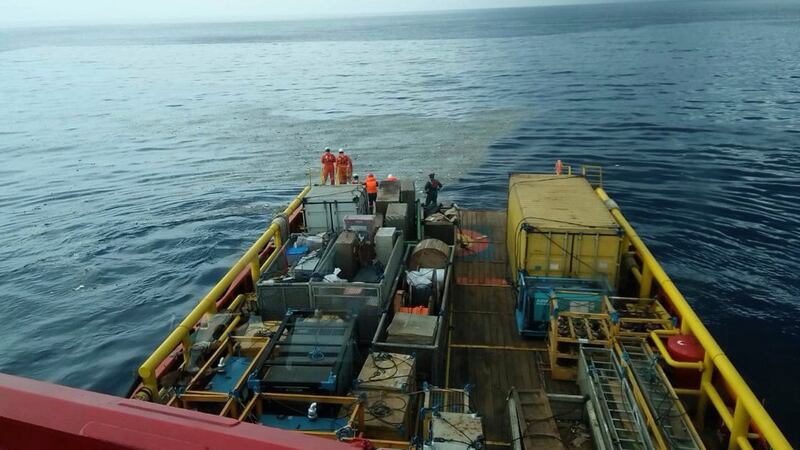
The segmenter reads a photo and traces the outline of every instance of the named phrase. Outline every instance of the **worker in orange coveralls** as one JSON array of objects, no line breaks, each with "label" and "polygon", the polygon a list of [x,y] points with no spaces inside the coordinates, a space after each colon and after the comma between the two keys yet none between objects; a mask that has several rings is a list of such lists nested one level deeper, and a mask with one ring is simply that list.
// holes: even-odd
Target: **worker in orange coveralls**
[{"label": "worker in orange coveralls", "polygon": [[352,162],[350,158],[345,154],[343,149],[340,148],[338,152],[338,156],[336,159],[337,183],[340,184],[348,184],[352,177]]},{"label": "worker in orange coveralls", "polygon": [[334,176],[335,170],[336,157],[332,154],[330,148],[326,147],[324,152],[321,158],[321,162],[323,166],[321,178],[321,184],[325,184],[330,177],[330,183],[331,185],[335,184]]},{"label": "worker in orange coveralls", "polygon": [[369,173],[366,178],[365,183],[364,182],[368,196],[370,210],[373,210],[375,202],[377,197],[379,184],[373,173]]}]

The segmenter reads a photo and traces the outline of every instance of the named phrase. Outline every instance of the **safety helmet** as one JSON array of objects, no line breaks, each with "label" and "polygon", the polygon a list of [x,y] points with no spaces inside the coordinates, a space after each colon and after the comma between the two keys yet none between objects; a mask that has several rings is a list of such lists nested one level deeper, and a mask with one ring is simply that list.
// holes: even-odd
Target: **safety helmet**
[{"label": "safety helmet", "polygon": [[326,147],[325,150],[326,152],[330,152],[331,151],[330,147]]},{"label": "safety helmet", "polygon": [[340,153],[344,153],[344,151],[341,147],[338,151]]}]

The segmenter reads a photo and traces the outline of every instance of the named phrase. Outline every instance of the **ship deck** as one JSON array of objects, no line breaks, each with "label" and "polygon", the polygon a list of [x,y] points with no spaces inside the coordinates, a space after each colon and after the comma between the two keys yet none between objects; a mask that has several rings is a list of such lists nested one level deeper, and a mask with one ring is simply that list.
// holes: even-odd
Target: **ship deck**
[{"label": "ship deck", "polygon": [[[388,325],[406,299],[404,288],[392,293],[394,310],[384,307],[370,351],[412,353],[420,364],[413,383],[433,382],[456,391],[443,397],[444,403],[430,403],[430,407],[445,410],[468,390],[469,410],[481,416],[481,429],[469,429],[470,435],[446,422],[443,415],[425,416],[414,412],[405,419],[426,425],[413,439],[425,439],[434,422],[441,424],[431,442],[456,442],[470,446],[481,432],[489,449],[542,448],[552,450],[586,450],[620,436],[642,448],[653,448],[653,437],[663,449],[667,438],[687,444],[684,448],[720,448],[719,427],[702,424],[714,420],[730,432],[727,448],[792,448],[624,216],[601,188],[590,189],[589,181],[573,176],[568,183],[578,186],[621,227],[601,248],[601,235],[593,233],[595,246],[583,246],[580,231],[568,258],[585,259],[584,252],[598,264],[620,264],[619,250],[637,255],[618,282],[617,291],[645,309],[643,317],[637,310],[625,317],[629,326],[636,319],[642,326],[610,329],[610,317],[572,307],[559,311],[558,328],[550,320],[550,348],[545,338],[521,338],[518,328],[533,336],[540,336],[542,318],[535,329],[517,325],[516,291],[510,278],[518,263],[506,248],[518,244],[514,235],[509,241],[505,222],[525,220],[525,212],[462,210],[453,266],[446,270],[445,297],[435,306],[436,320],[433,345],[420,345],[397,334],[388,342]],[[187,363],[181,351],[208,312],[226,308],[226,339],[247,337],[230,334],[244,314],[261,309],[261,298],[251,296],[266,271],[256,267],[274,259],[278,233],[311,231],[302,202],[313,187],[309,186],[284,210],[289,226],[278,218],[140,367],[138,381],[129,394],[133,399],[160,402],[187,384],[170,378]],[[707,358],[693,362],[673,362],[662,340],[680,333],[695,336]],[[536,260],[540,248],[525,241],[525,258],[519,263],[532,278],[553,275],[582,279],[587,277],[565,264],[564,271]],[[399,422],[390,422],[385,436],[360,421],[356,409],[350,421],[358,431],[375,433],[367,437],[392,448],[409,448],[408,436]],[[295,401],[316,403],[320,398],[366,407],[352,395],[331,398],[312,386],[309,394],[291,398]],[[677,373],[671,367],[702,370],[703,383],[672,388]],[[309,298],[291,299],[299,305],[318,305],[328,297],[315,291],[310,283],[299,291],[309,293]],[[225,399],[233,407],[221,409],[220,416],[251,420],[250,414],[234,411],[233,397]],[[650,339],[636,349],[618,347],[625,336]],[[647,363],[644,369],[631,363],[622,371],[615,354]],[[356,292],[340,295],[369,306],[362,286]],[[687,414],[697,418],[700,433],[708,437],[704,446]],[[573,326],[574,318],[584,321],[585,334],[579,334]],[[182,392],[183,402],[208,401]],[[664,417],[681,420],[662,427],[658,421]],[[215,353],[204,360],[206,369],[218,360]],[[637,376],[662,381],[640,385]],[[521,290],[530,309],[531,289]],[[561,314],[566,318],[568,333],[561,332]],[[276,297],[289,309],[285,292]],[[273,416],[284,416],[282,407],[270,411]],[[661,395],[654,404],[645,395]],[[580,378],[582,396],[575,381],[576,371]],[[530,189],[526,198],[542,194]],[[548,244],[545,263],[553,255]],[[557,305],[550,290],[549,306]],[[475,417],[460,417],[474,425]],[[213,401],[208,411],[220,410]],[[654,366],[656,355],[664,361]],[[462,441],[456,430],[471,441]],[[409,283],[398,274],[397,282]],[[328,429],[314,433],[331,435]],[[578,370],[573,360],[585,365]]]},{"label": "ship deck", "polygon": [[448,345],[447,387],[460,388],[468,384],[475,386],[470,398],[472,409],[483,416],[486,438],[489,448],[508,449],[511,445],[507,397],[511,389],[521,390],[542,389],[552,392],[577,394],[577,386],[573,383],[551,381],[547,373],[546,342],[542,339],[524,339],[518,334],[515,316],[515,293],[508,281],[508,260],[505,242],[505,229],[506,215],[501,211],[462,211],[461,227],[477,239],[470,239],[457,253],[455,264],[456,283],[451,312],[451,330]]}]

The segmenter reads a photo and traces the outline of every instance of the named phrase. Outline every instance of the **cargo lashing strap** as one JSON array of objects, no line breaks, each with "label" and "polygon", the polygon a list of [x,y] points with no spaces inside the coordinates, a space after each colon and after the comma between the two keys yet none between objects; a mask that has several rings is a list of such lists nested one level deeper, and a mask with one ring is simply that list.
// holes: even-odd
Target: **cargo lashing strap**
[{"label": "cargo lashing strap", "polygon": [[618,205],[613,199],[609,198],[604,201],[604,204],[609,211],[616,209],[619,210],[619,206]]},{"label": "cargo lashing strap", "polygon": [[279,213],[274,216],[271,223],[277,223],[279,228],[281,242],[287,242],[289,235],[289,224],[287,215],[284,213]]}]

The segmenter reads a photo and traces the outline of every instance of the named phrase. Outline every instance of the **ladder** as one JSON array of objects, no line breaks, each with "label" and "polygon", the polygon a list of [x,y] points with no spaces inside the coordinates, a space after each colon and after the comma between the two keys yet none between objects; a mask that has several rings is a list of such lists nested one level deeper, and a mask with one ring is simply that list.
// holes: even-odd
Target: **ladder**
[{"label": "ladder", "polygon": [[578,382],[583,395],[588,395],[597,421],[592,427],[596,443],[603,442],[598,448],[630,450],[649,450],[654,448],[641,413],[635,400],[629,384],[624,376],[624,370],[611,349],[582,347],[580,351]]},{"label": "ladder", "polygon": [[643,339],[619,339],[619,343],[623,360],[628,363],[640,390],[654,419],[656,426],[660,430],[669,449],[680,450],[699,450],[705,448],[701,440],[668,380],[658,365],[657,358]]}]

